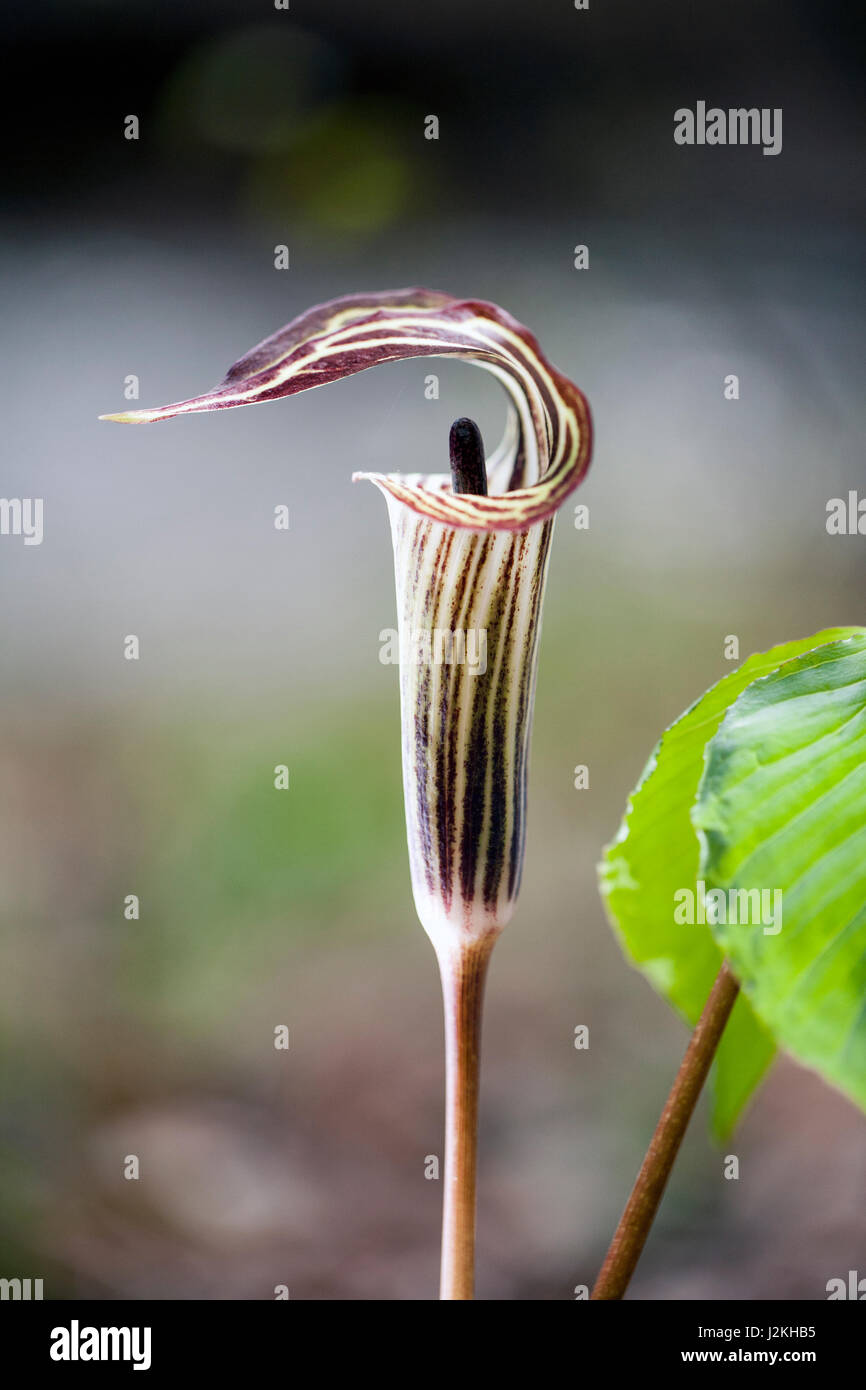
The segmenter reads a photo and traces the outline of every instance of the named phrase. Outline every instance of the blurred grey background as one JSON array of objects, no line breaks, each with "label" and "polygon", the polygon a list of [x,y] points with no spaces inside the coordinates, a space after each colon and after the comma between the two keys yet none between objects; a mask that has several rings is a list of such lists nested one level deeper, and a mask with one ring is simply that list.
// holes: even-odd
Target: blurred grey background
[{"label": "blurred grey background", "polygon": [[[542,639],[526,865],[520,909],[493,956],[485,1026],[478,1291],[481,1298],[566,1299],[594,1277],[686,1041],[686,1029],[622,959],[599,907],[594,867],[659,731],[725,670],[724,638],[736,634],[741,654],[863,616],[863,537],[826,535],[826,501],[864,487],[862,14],[804,3],[622,5],[435,0],[412,12],[393,0],[293,2],[288,14],[229,0],[189,0],[177,7],[81,0],[7,10],[13,62],[29,93],[3,153],[3,497],[44,497],[44,544],[0,537],[2,1041],[0,1275],[44,1276],[49,1296],[267,1298],[284,1282],[294,1298],[430,1298],[436,1291],[441,1184],[424,1181],[424,1156],[442,1149],[442,1042],[435,960],[412,910],[403,834],[396,671],[379,663],[379,632],[395,622],[390,540],[381,496],[348,480],[353,469],[441,469],[452,419],[473,414],[492,449],[505,415],[497,383],[464,365],[416,359],[276,404],[131,430],[95,417],[124,408],[124,378],[138,375],[143,406],[183,398],[213,385],[241,353],[314,302],[347,292],[415,284],[498,301],[537,333],[547,354],[589,395],[598,434],[593,469],[575,501],[590,506],[590,531],[575,531],[568,507],[558,522]],[[639,1298],[823,1298],[827,1280],[864,1266],[866,1126],[845,1099],[783,1059],[725,1150],[741,1157],[736,1184],[697,1118],[631,1292]],[[696,103],[783,108],[784,151],[674,146],[673,110]],[[290,765],[291,791],[273,791],[274,764]],[[575,1024],[590,1024],[590,1052],[572,1049]],[[590,765],[590,790],[572,789],[574,764]],[[291,531],[273,530],[276,504],[291,507]],[[277,1023],[292,1029],[288,1054],[271,1045]],[[141,661],[122,659],[127,633],[140,636]],[[122,1179],[128,1153],[140,1156],[140,1182]],[[140,895],[141,920],[124,920],[126,894]],[[589,270],[573,269],[574,245],[589,246]],[[727,374],[739,375],[740,400],[723,399]],[[274,269],[274,245],[285,243],[291,269]],[[426,115],[439,116],[439,141],[424,140]],[[428,373],[440,376],[439,400],[424,399]],[[123,138],[127,115],[139,116],[140,139]]]}]

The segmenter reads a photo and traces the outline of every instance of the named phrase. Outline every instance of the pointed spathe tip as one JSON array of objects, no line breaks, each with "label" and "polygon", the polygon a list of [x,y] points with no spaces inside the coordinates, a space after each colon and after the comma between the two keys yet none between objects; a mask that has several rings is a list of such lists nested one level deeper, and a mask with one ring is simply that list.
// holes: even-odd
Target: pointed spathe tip
[{"label": "pointed spathe tip", "polygon": [[147,411],[140,410],[108,414],[103,414],[97,417],[101,421],[108,421],[120,423],[144,423],[149,422],[154,418],[151,413]]}]

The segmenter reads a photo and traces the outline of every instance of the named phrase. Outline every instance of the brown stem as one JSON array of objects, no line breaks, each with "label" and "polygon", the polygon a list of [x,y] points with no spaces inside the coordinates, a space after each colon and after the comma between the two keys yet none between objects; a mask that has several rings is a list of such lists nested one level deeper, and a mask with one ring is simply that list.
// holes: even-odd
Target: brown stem
[{"label": "brown stem", "polygon": [[446,1054],[446,1123],[440,1300],[471,1300],[474,1295],[474,1264],[478,1106],[482,1004],[486,973],[495,937],[478,942],[470,942],[438,951],[444,1006]]},{"label": "brown stem", "polygon": [[689,1044],[628,1201],[617,1228],[591,1296],[592,1300],[617,1300],[623,1297],[645,1244],[687,1127],[738,993],[739,986],[725,962],[720,970]]}]

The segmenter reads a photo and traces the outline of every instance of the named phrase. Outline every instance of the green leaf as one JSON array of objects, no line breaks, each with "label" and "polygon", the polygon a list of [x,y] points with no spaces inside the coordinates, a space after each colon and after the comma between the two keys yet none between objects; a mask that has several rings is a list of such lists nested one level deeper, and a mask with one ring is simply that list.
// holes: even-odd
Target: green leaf
[{"label": "green leaf", "polygon": [[[693,816],[701,844],[700,871],[708,889],[725,889],[723,917],[711,927],[754,1010],[782,1046],[866,1108],[866,631],[859,629],[845,640],[837,640],[791,662],[748,688],[731,707],[707,752],[707,762]],[[755,890],[765,893],[759,914]]]},{"label": "green leaf", "polygon": [[[698,1019],[724,956],[708,925],[682,926],[674,922],[674,894],[681,889],[697,889],[700,847],[690,816],[704,769],[704,752],[729,708],[746,687],[787,661],[824,644],[862,629],[834,629],[754,655],[710,689],[661,737],[631,798],[616,840],[606,849],[601,866],[601,891],[611,920],[627,957],[640,968],[657,990],[693,1025]],[[772,1059],[775,1045],[746,998],[739,998],[719,1048],[711,1079],[713,1097],[712,1124],[719,1137],[729,1133]]]}]

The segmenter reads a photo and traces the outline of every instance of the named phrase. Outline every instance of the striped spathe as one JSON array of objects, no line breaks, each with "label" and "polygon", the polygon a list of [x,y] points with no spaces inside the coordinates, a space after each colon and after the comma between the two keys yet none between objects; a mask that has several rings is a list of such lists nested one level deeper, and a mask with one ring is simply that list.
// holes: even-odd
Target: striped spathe
[{"label": "striped spathe", "polygon": [[507,312],[491,303],[413,288],[345,297],[313,307],[244,355],[212,391],[174,404],[101,417],[125,423],[152,423],[180,415],[274,401],[392,361],[415,356],[459,357],[498,377],[510,397],[504,438],[486,463],[487,493],[454,493],[449,475],[378,473],[354,474],[375,483],[387,498],[392,532],[399,624],[403,773],[411,877],[418,914],[437,949],[496,934],[511,916],[520,885],[525,838],[527,766],[542,606],[554,513],[584,478],[591,455],[591,419],[583,393],[546,360],[534,336]]}]

